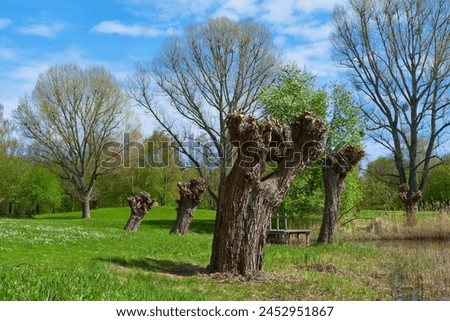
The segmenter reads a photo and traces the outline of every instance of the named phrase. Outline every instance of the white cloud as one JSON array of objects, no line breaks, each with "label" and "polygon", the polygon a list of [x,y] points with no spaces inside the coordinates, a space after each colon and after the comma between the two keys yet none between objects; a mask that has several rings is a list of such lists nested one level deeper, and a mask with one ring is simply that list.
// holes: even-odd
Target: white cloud
[{"label": "white cloud", "polygon": [[294,14],[294,10],[295,0],[286,0],[282,1],[263,1],[260,7],[261,11],[262,11],[261,18],[265,21],[272,24],[279,25],[294,24],[297,20],[297,16],[296,18]]},{"label": "white cloud", "polygon": [[312,43],[308,43],[291,47],[286,49],[285,54],[287,61],[291,62],[294,61],[301,67],[305,67],[310,72],[320,77],[335,78],[337,74],[337,67],[334,66],[331,59],[330,54],[329,42],[325,40]]},{"label": "white cloud", "polygon": [[167,0],[165,1],[158,1],[158,6],[163,9],[167,13],[172,12],[173,15],[203,15],[213,6],[213,2],[209,0]]},{"label": "white cloud", "polygon": [[7,18],[0,18],[0,30],[3,29],[5,29],[10,23],[11,25],[12,20]]},{"label": "white cloud", "polygon": [[34,24],[27,27],[21,28],[20,30],[22,33],[32,35],[45,37],[49,38],[53,38],[55,37],[66,28],[66,25],[62,23],[57,22],[48,25],[44,24]]},{"label": "white cloud", "polygon": [[104,21],[92,27],[92,31],[100,33],[111,34],[118,34],[120,35],[137,37],[142,36],[154,37],[169,34],[174,32],[173,29],[163,30],[153,27],[136,24],[128,25],[122,23],[118,21]]},{"label": "white cloud", "polygon": [[7,60],[9,61],[16,60],[17,56],[17,55],[12,49],[8,48],[0,47],[0,60]]},{"label": "white cloud", "polygon": [[316,41],[328,39],[329,36],[332,30],[332,27],[330,23],[326,23],[319,21],[301,21],[297,23],[299,24],[291,25],[287,26],[283,28],[279,28],[277,31],[278,33],[286,35],[302,37],[302,39]]},{"label": "white cloud", "polygon": [[5,90],[5,97],[11,101],[14,101],[13,97],[16,97],[16,103],[18,98],[31,93],[40,74],[46,72],[51,65],[74,62],[82,66],[92,63],[83,57],[83,52],[75,47],[71,47],[63,51],[46,55],[43,59],[29,60],[24,62],[7,72],[5,72],[1,75],[11,87],[15,88],[14,91]]},{"label": "white cloud", "polygon": [[215,13],[214,16],[226,16],[230,18],[238,20],[239,19],[257,15],[257,13],[259,10],[258,5],[255,0],[227,0],[221,5]]},{"label": "white cloud", "polygon": [[49,62],[43,62],[30,62],[24,65],[20,66],[13,71],[10,76],[10,79],[20,81],[21,83],[21,90],[30,92],[34,86],[39,75],[44,72],[49,68],[50,64]]},{"label": "white cloud", "polygon": [[36,82],[38,75],[49,67],[47,64],[41,65],[37,62],[29,62],[24,65],[15,68],[6,72],[1,73],[0,77],[4,80],[1,87],[0,85],[0,102],[5,106],[5,116],[10,117],[12,111],[16,109],[19,103],[20,98],[28,94],[30,94]]},{"label": "white cloud", "polygon": [[[53,64],[75,63],[79,66],[84,68],[90,65],[100,65],[110,70],[116,75],[118,79],[123,79],[125,74],[134,66],[132,62],[129,66],[119,62],[117,62],[98,60],[88,58],[82,50],[76,46],[72,46],[62,51],[49,54],[38,60],[29,60],[14,68],[7,72],[0,73],[1,78],[8,80],[5,82],[12,84],[18,88],[20,88],[19,93],[31,93],[40,74],[46,72]],[[11,94],[17,96],[19,92],[11,92]]]},{"label": "white cloud", "polygon": [[333,9],[334,5],[343,1],[337,0],[299,0],[295,1],[295,8],[302,12],[307,13],[315,12],[316,11],[330,11]]},{"label": "white cloud", "polygon": [[162,1],[146,0],[121,0],[127,6],[126,10],[139,17],[144,17],[149,18],[158,23],[163,23],[166,25],[178,25],[182,24],[184,19],[188,19],[192,22],[197,21],[201,21],[208,16],[208,12],[217,5],[217,2],[206,0],[166,0]]},{"label": "white cloud", "polygon": [[86,67],[90,65],[99,65],[103,66],[112,72],[116,77],[120,81],[124,80],[126,76],[133,67],[132,63],[129,64],[121,62],[106,61],[96,60],[88,58],[82,50],[76,46],[72,46],[62,51],[48,54],[38,59],[32,60],[28,60],[6,71],[0,70],[0,77],[3,81],[0,87],[0,102],[5,106],[5,116],[10,118],[11,111],[17,108],[20,98],[32,93],[38,79],[39,75],[47,71],[50,66],[57,64],[70,63],[75,63],[81,67]]}]

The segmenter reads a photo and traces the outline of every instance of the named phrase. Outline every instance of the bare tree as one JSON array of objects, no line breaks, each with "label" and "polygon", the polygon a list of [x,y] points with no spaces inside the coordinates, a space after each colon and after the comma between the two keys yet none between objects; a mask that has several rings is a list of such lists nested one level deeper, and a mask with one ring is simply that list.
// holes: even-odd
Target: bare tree
[{"label": "bare tree", "polygon": [[[322,153],[322,143],[326,130],[325,123],[313,114],[307,112],[293,120],[291,132],[286,124],[274,119],[258,120],[250,116],[246,117],[241,113],[235,112],[227,118],[231,141],[238,149],[238,157],[228,176],[221,184],[219,190],[219,201],[218,205],[210,266],[212,272],[246,275],[258,274],[262,268],[263,255],[269,223],[274,211],[283,201],[294,178],[305,169],[308,164],[318,159]],[[266,161],[273,161],[278,164],[272,173],[266,174]]]},{"label": "bare tree", "polygon": [[[405,205],[407,212],[407,224],[414,224],[417,207],[426,183],[432,159],[437,158],[437,150],[445,142],[444,138],[450,124],[449,108],[450,44],[450,1],[444,0],[347,0],[345,5],[336,5],[332,18],[334,29],[331,37],[336,61],[342,66],[348,69],[349,76],[356,88],[368,98],[368,103],[364,110],[370,137],[393,154],[401,188],[401,200]],[[422,156],[418,151],[421,140],[425,142],[425,152]]]},{"label": "bare tree", "polygon": [[[216,159],[209,165],[220,167],[222,182],[227,174],[227,165],[231,165],[232,151],[227,128],[225,123],[226,117],[239,108],[246,114],[253,114],[258,107],[256,101],[261,89],[269,85],[273,80],[274,69],[278,64],[279,55],[272,42],[271,34],[265,26],[251,21],[235,22],[227,18],[216,18],[198,26],[192,25],[187,27],[183,36],[173,36],[166,41],[160,53],[151,64],[141,64],[130,79],[129,85],[130,93],[138,105],[146,109],[175,142],[174,146],[195,166],[202,177],[206,176],[202,167],[202,158]],[[177,130],[191,126],[193,131],[206,136],[209,143],[194,150],[185,141],[196,142]],[[168,100],[168,104],[156,104],[154,97],[156,89]],[[208,189],[212,197],[217,201],[217,194],[209,185]]]},{"label": "bare tree", "polygon": [[118,85],[112,74],[102,67],[92,66],[84,69],[72,64],[52,66],[47,72],[40,75],[31,97],[26,97],[22,99],[15,113],[15,118],[23,134],[32,141],[37,148],[37,152],[45,161],[56,164],[60,177],[70,183],[82,204],[82,218],[90,218],[90,208],[89,204],[96,179],[105,172],[108,168],[102,166],[104,143],[118,138],[119,130],[126,117],[126,99],[122,90]]}]

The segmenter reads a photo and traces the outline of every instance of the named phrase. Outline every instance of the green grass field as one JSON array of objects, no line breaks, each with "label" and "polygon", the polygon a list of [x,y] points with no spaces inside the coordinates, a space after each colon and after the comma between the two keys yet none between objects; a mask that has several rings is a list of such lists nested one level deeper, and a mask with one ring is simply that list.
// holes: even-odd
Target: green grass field
[{"label": "green grass field", "polygon": [[[72,213],[38,215],[33,219],[0,219],[0,300],[392,300],[404,295],[412,295],[417,287],[417,280],[423,279],[422,271],[439,268],[438,263],[428,258],[422,253],[406,254],[393,249],[380,248],[371,244],[347,243],[306,247],[302,244],[288,247],[283,245],[267,245],[263,277],[246,281],[236,277],[206,274],[205,269],[209,262],[214,224],[214,212],[198,210],[188,234],[184,236],[168,234],[175,217],[175,208],[158,207],[151,210],[137,232],[122,231],[130,213],[128,208],[117,208],[93,210],[91,220],[80,220],[80,212]],[[422,289],[420,299],[445,299],[446,279],[443,292]],[[448,272],[450,258],[446,263]]]}]

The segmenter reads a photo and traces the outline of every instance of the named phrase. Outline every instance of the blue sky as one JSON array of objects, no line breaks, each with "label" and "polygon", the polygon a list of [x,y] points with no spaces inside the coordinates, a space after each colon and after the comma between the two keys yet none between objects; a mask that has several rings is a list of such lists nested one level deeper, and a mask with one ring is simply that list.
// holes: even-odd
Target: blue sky
[{"label": "blue sky", "polygon": [[[74,1],[54,0],[0,0],[0,103],[4,104],[6,117],[10,117],[12,110],[16,108],[20,98],[32,92],[39,74],[46,71],[51,65],[72,62],[82,66],[93,64],[102,65],[114,73],[119,80],[124,80],[128,74],[132,73],[137,62],[151,60],[165,38],[174,33],[181,33],[188,23],[201,23],[210,17],[227,16],[236,20],[250,18],[267,25],[273,35],[275,44],[284,51],[284,61],[289,62],[294,61],[316,74],[320,83],[327,83],[337,78],[339,71],[332,63],[328,38],[332,28],[329,22],[330,15],[334,5],[343,0],[221,0],[217,1],[201,0],[78,0]],[[144,132],[148,133],[157,128],[143,128]]]}]

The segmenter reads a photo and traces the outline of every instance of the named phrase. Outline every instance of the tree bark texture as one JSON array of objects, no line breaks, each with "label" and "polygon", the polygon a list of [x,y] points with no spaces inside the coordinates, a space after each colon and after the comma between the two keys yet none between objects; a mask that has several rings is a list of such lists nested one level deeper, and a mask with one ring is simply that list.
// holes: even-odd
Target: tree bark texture
[{"label": "tree bark texture", "polygon": [[[317,117],[311,113],[306,113],[296,118],[292,125],[291,134],[287,125],[276,120],[268,119],[259,121],[252,117],[245,117],[242,113],[236,112],[227,117],[227,125],[229,129],[231,142],[238,150],[238,157],[225,181],[221,183],[219,190],[219,198],[210,265],[211,273],[229,273],[247,276],[257,274],[261,271],[266,237],[270,219],[274,211],[284,198],[294,178],[311,162],[319,158],[322,152],[322,143],[326,128],[325,124]],[[277,165],[273,172],[264,176],[267,160],[275,161]]]},{"label": "tree bark texture", "polygon": [[89,198],[88,200],[84,200],[80,203],[82,203],[82,218],[85,219],[90,219],[90,203]]},{"label": "tree bark texture", "polygon": [[324,210],[321,226],[317,242],[320,243],[332,243],[334,239],[334,233],[336,229],[340,206],[343,193],[345,191],[346,177],[354,165],[355,165],[363,158],[364,154],[363,150],[358,147],[353,146],[349,146],[339,151],[325,157],[322,169],[324,189],[325,193]]},{"label": "tree bark texture", "polygon": [[181,234],[183,235],[186,234],[188,230],[194,215],[195,210],[200,203],[203,197],[204,192],[208,187],[208,182],[203,178],[196,178],[188,182],[182,182],[176,183],[179,189],[180,199],[176,201],[178,205],[177,212],[177,217],[176,221],[171,230],[170,233]]},{"label": "tree bark texture", "polygon": [[127,223],[124,228],[125,230],[136,231],[139,227],[144,218],[150,208],[151,209],[159,204],[152,198],[148,192],[141,192],[140,195],[128,197],[127,201],[131,209],[131,214],[129,219]]},{"label": "tree bark texture", "polygon": [[401,184],[398,188],[400,200],[404,205],[406,209],[406,213],[407,223],[408,226],[412,226],[416,224],[416,214],[418,210],[418,204],[422,197],[422,192],[419,190],[412,192],[409,185],[405,183],[406,184]]}]

